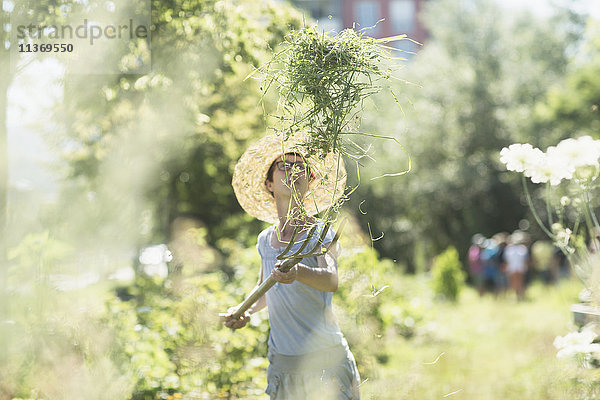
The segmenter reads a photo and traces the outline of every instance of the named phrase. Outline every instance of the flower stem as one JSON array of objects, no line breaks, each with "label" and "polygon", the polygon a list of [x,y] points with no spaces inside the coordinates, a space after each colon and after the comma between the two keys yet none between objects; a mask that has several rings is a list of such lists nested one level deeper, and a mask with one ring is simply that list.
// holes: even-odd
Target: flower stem
[{"label": "flower stem", "polygon": [[[583,202],[585,203],[584,208],[583,206],[585,219],[590,237],[590,240],[593,246],[595,251],[600,250],[599,245],[597,239],[597,230],[598,224],[592,209],[587,191],[584,188],[583,197]],[[593,223],[596,222],[596,225]],[[591,220],[595,220],[594,222]]]},{"label": "flower stem", "polygon": [[576,236],[578,231],[581,218],[582,217],[578,214],[575,220],[573,228],[573,234]]},{"label": "flower stem", "polygon": [[589,193],[586,189],[585,194],[585,198],[587,206],[588,206],[589,212],[593,221],[595,227],[597,231],[597,233],[600,233],[600,224],[594,212],[589,195]]},{"label": "flower stem", "polygon": [[546,194],[545,199],[547,214],[550,227],[552,227],[553,223],[553,217],[549,199],[550,199],[550,185],[549,181],[546,185]]},{"label": "flower stem", "polygon": [[544,232],[547,235],[554,241],[557,240],[555,236],[551,231],[547,229],[543,223],[535,210],[530,194],[527,187],[525,175],[521,175],[524,190],[528,204],[536,221],[540,227]]}]

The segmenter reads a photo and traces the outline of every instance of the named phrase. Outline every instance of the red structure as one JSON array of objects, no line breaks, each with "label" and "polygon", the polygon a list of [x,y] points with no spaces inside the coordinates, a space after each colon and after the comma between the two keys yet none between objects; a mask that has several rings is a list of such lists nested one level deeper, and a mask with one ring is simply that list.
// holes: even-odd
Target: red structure
[{"label": "red structure", "polygon": [[[379,38],[405,34],[410,38],[420,43],[424,43],[427,38],[427,33],[419,18],[426,0],[340,0],[341,21],[344,28],[354,28],[358,30],[376,25],[375,28],[367,30],[366,35]],[[407,40],[396,42],[393,45],[404,50],[415,51],[420,47]]]}]

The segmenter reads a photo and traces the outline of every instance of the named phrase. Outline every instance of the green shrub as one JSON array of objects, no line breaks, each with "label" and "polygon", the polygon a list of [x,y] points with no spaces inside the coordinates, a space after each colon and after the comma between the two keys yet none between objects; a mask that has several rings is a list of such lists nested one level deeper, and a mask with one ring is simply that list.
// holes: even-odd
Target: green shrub
[{"label": "green shrub", "polygon": [[[66,390],[76,393],[73,398],[148,400],[176,398],[183,395],[187,399],[210,398],[252,398],[263,394],[266,382],[268,324],[266,312],[254,315],[248,327],[235,331],[226,328],[218,321],[218,313],[240,302],[255,284],[258,277],[260,259],[254,247],[246,248],[231,239],[227,256],[201,268],[190,263],[172,267],[166,280],[139,274],[133,282],[116,286],[110,282],[101,282],[79,290],[56,291],[48,278],[54,272],[64,270],[67,253],[64,244],[47,233],[27,236],[17,247],[10,249],[11,261],[9,272],[10,307],[9,324],[0,324],[0,390],[11,398],[32,398],[31,393],[38,393],[40,398],[53,399]],[[198,234],[197,238],[203,259],[208,259],[213,250],[206,245],[205,236]],[[221,261],[230,275],[220,271]],[[26,279],[28,273],[36,279]]]},{"label": "green shrub", "polygon": [[[223,259],[224,269],[232,271],[232,276],[228,276],[215,264],[203,271],[194,270],[194,265],[184,263],[171,271],[164,281],[158,282],[139,276],[131,286],[125,288],[132,298],[125,302],[115,296],[108,301],[104,321],[114,332],[114,356],[120,358],[119,364],[131,374],[134,387],[131,400],[150,400],[173,397],[178,393],[187,398],[249,398],[262,394],[266,385],[268,323],[266,311],[253,316],[249,325],[243,329],[233,331],[224,327],[218,320],[218,314],[239,303],[255,284],[258,277],[260,259],[254,247],[247,249],[233,241],[221,245],[228,247],[228,255]],[[198,235],[199,244],[209,253],[204,236]]]},{"label": "green shrub", "polygon": [[385,343],[388,335],[400,335],[408,338],[414,335],[424,318],[426,301],[421,301],[418,288],[412,287],[414,280],[409,280],[401,274],[402,268],[389,259],[380,259],[374,249],[365,246],[352,249],[338,258],[338,271],[340,278],[339,287],[333,298],[334,312],[356,358],[359,370],[363,378],[373,378],[378,364],[385,364],[387,360]]},{"label": "green shrub", "polygon": [[434,259],[431,271],[432,283],[433,289],[436,295],[446,300],[453,301],[457,300],[461,289],[463,288],[465,280],[465,274],[462,269],[457,250],[451,245],[442,253]]},{"label": "green shrub", "polygon": [[0,398],[29,399],[72,399],[76,398],[115,399],[128,398],[131,387],[130,379],[111,352],[112,347],[111,330],[99,321],[105,291],[100,283],[79,289],[63,278],[83,268],[70,245],[59,238],[54,231],[47,230],[42,232],[28,234],[15,246],[8,249],[7,292],[0,300],[6,304],[6,314],[0,326]]}]

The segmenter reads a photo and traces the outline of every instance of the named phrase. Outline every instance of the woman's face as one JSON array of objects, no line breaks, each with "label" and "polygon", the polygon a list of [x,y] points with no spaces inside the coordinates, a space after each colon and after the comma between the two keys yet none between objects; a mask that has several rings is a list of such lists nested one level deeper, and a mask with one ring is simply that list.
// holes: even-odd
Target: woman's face
[{"label": "woman's face", "polygon": [[280,157],[274,161],[273,176],[273,181],[266,180],[266,185],[267,189],[272,192],[275,197],[281,196],[288,197],[295,195],[302,199],[308,190],[311,177],[311,173],[307,165],[301,156],[294,154],[286,154],[284,158]]}]

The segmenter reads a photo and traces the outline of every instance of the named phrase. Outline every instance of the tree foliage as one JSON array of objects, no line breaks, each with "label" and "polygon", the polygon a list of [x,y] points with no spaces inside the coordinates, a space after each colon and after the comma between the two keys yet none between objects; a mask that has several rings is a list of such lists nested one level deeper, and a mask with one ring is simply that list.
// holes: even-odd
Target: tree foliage
[{"label": "tree foliage", "polygon": [[595,138],[600,138],[600,72],[600,22],[590,19],[584,36],[581,40],[579,50],[570,62],[565,80],[553,85],[545,96],[537,105],[534,116],[539,129],[544,133],[542,145],[549,146],[566,137],[589,135]]},{"label": "tree foliage", "polygon": [[[488,235],[501,231],[513,231],[527,214],[520,202],[520,186],[499,167],[498,152],[503,146],[526,139],[543,140],[533,118],[536,102],[543,99],[549,86],[561,81],[567,66],[566,50],[570,42],[561,29],[561,13],[551,24],[528,15],[510,14],[501,11],[493,1],[476,0],[471,2],[433,1],[426,10],[424,19],[431,36],[423,48],[407,66],[404,78],[413,84],[405,84],[394,89],[403,107],[402,113],[395,104],[377,102],[375,115],[363,123],[376,126],[370,130],[395,135],[407,150],[413,162],[413,169],[406,177],[368,181],[373,175],[365,173],[356,196],[366,214],[360,216],[364,223],[369,222],[374,232],[384,232],[385,236],[375,243],[384,256],[408,260],[413,267],[419,253],[431,257],[451,244],[460,249],[465,249],[472,234],[479,232]],[[374,151],[376,159],[375,170],[405,164],[408,160],[401,149],[388,146]]]},{"label": "tree foliage", "polygon": [[267,3],[255,4],[249,1],[224,2],[208,0],[184,1],[152,1],[152,40],[150,48],[140,50],[139,57],[152,59],[152,71],[144,75],[131,75],[126,68],[118,75],[67,75],[65,82],[65,100],[59,119],[64,122],[58,145],[69,165],[65,174],[75,185],[65,192],[64,200],[78,204],[72,211],[79,214],[68,220],[82,222],[74,230],[79,237],[90,223],[102,226],[120,225],[116,237],[112,228],[96,233],[95,239],[103,243],[119,242],[129,246],[168,239],[171,222],[179,215],[193,216],[207,224],[210,242],[215,243],[219,238],[232,235],[245,240],[250,236],[243,234],[249,229],[255,233],[258,227],[242,214],[230,186],[234,163],[249,143],[265,133],[259,86],[255,79],[244,79],[267,58],[289,29],[301,25],[300,15],[289,7]]}]

